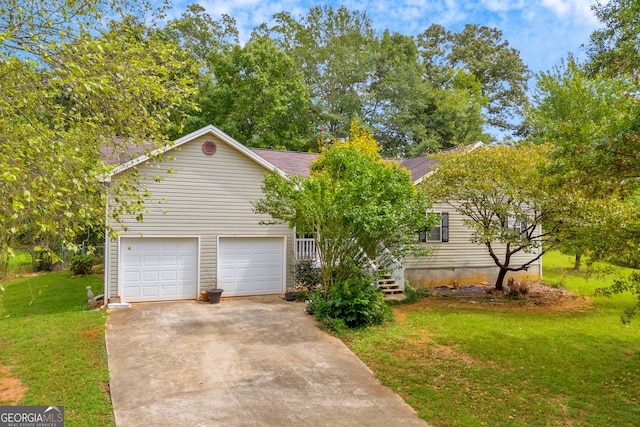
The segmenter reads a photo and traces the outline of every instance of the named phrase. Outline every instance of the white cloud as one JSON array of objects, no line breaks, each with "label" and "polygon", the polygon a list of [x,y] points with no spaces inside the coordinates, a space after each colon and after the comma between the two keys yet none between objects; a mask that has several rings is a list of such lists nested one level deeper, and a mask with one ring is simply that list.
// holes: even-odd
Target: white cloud
[{"label": "white cloud", "polygon": [[[587,42],[590,34],[598,25],[590,6],[596,1],[582,0],[367,0],[319,0],[335,8],[345,5],[348,9],[367,12],[377,30],[382,31],[386,29],[408,35],[417,35],[433,24],[439,24],[452,31],[461,31],[466,23],[491,26],[500,29],[511,46],[519,50],[525,63],[535,71],[548,70],[569,52],[580,53],[580,45]],[[255,27],[263,23],[273,24],[273,14],[286,11],[296,18],[307,13],[310,7],[315,6],[317,0],[277,0],[273,1],[257,0],[203,0],[199,2],[215,20],[226,13],[236,19],[242,42],[246,41]],[[169,19],[179,17],[186,5],[195,0],[177,0],[169,14]]]},{"label": "white cloud", "polygon": [[582,20],[586,19],[589,24],[595,25],[598,22],[590,8],[595,4],[595,1],[585,0],[542,0],[541,5],[551,10],[560,17],[572,17],[573,19]]}]

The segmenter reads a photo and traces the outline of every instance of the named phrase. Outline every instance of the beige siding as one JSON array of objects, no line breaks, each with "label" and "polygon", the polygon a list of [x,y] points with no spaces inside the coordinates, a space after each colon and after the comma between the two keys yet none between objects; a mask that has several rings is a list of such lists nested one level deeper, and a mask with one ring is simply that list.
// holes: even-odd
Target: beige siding
[{"label": "beige siding", "polygon": [[[205,288],[215,283],[217,271],[217,236],[255,237],[264,236],[286,236],[287,285],[293,282],[293,255],[294,233],[285,225],[261,225],[260,221],[271,219],[254,213],[251,202],[263,196],[261,185],[266,169],[230,145],[209,134],[185,143],[165,154],[176,158],[155,165],[148,161],[138,166],[141,176],[146,177],[145,183],[152,196],[145,206],[149,213],[145,213],[143,223],[132,219],[125,221],[129,231],[122,231],[120,236],[200,236],[200,288]],[[111,241],[109,256],[108,283],[110,296],[117,295],[117,275],[118,245],[116,240]],[[207,140],[215,140],[218,151],[210,157],[202,152],[202,143]],[[159,182],[152,180],[157,174],[165,179]],[[167,174],[167,168],[172,168],[175,173]],[[117,181],[118,175],[112,181]]]},{"label": "beige siding", "polygon": [[[431,242],[423,244],[433,248],[433,253],[426,257],[413,258],[409,257],[404,260],[404,264],[410,285],[416,287],[424,287],[446,285],[452,284],[454,280],[462,284],[484,281],[491,282],[496,278],[498,271],[486,247],[482,245],[475,244],[470,241],[471,231],[463,222],[464,217],[456,212],[451,205],[437,202],[432,209],[433,212],[449,212],[449,242]],[[540,264],[537,260],[526,272],[513,275],[525,279],[535,279],[540,277]],[[512,257],[511,265],[521,265],[538,254],[518,253]],[[504,249],[494,245],[500,257],[504,255]]]}]

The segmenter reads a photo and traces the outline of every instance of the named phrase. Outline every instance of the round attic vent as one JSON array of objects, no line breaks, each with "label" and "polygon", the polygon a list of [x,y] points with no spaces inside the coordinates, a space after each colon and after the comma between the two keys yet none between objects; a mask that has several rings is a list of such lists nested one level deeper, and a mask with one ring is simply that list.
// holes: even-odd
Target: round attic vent
[{"label": "round attic vent", "polygon": [[208,156],[215,154],[217,149],[215,142],[209,140],[204,142],[202,146],[202,150],[205,155],[210,155]]}]

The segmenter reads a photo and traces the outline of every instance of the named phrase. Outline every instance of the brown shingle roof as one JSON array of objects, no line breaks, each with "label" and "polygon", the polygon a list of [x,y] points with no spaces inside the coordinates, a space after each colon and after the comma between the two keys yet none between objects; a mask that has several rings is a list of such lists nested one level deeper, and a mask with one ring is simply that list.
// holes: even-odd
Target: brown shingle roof
[{"label": "brown shingle roof", "polygon": [[156,148],[151,142],[144,142],[138,145],[130,144],[125,144],[122,139],[116,138],[111,144],[103,144],[101,147],[100,157],[107,165],[120,165],[125,163],[144,154],[149,150]]},{"label": "brown shingle roof", "polygon": [[[411,173],[411,177],[414,182],[434,170],[438,162],[432,158],[427,155],[398,160],[400,165],[408,169]],[[455,152],[461,152],[467,150],[471,151],[483,144],[479,142],[477,143],[469,144],[455,147],[442,151],[445,152],[452,153]]]},{"label": "brown shingle roof", "polygon": [[319,153],[295,152],[283,151],[264,149],[250,148],[250,150],[283,171],[290,175],[304,177],[308,177],[310,174],[310,164],[318,157]]},{"label": "brown shingle roof", "polygon": [[399,164],[407,169],[411,172],[411,177],[414,182],[425,175],[433,170],[433,168],[437,163],[435,160],[426,156],[419,156],[414,158],[404,159],[400,159]]}]

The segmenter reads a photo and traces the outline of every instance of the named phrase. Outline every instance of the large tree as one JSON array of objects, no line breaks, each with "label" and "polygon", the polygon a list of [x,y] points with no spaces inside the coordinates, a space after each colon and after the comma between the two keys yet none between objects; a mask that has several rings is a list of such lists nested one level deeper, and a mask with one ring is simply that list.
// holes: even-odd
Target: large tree
[{"label": "large tree", "polygon": [[569,58],[566,63],[549,72],[541,73],[534,96],[534,105],[527,114],[532,139],[541,142],[552,142],[550,156],[553,172],[583,186],[589,185],[596,194],[623,186],[623,181],[640,177],[640,146],[639,142],[640,118],[640,102],[636,95],[638,87],[633,80],[621,77],[609,77],[602,75],[592,78],[575,59]]},{"label": "large tree", "polygon": [[[549,175],[558,181],[571,184],[581,192],[587,200],[608,207],[608,212],[603,212],[601,222],[614,225],[599,230],[598,238],[582,240],[597,258],[611,259],[610,253],[622,253],[632,260],[637,252],[637,242],[640,237],[640,219],[637,214],[637,198],[640,175],[640,110],[638,68],[640,41],[637,36],[640,23],[638,12],[640,4],[635,0],[595,4],[594,11],[605,26],[593,33],[587,48],[589,56],[587,62],[582,64],[569,57],[564,65],[540,76],[534,106],[528,113],[528,120],[534,139],[551,142]],[[628,289],[640,296],[640,278],[636,275],[629,280],[620,279],[616,291]],[[628,310],[625,321],[640,307],[640,302]]]},{"label": "large tree", "polygon": [[[472,231],[471,241],[485,246],[491,258],[499,270],[495,283],[496,289],[501,290],[507,273],[526,270],[539,259],[553,244],[553,237],[563,225],[563,219],[570,213],[566,211],[571,205],[564,204],[560,195],[554,197],[549,191],[540,170],[546,161],[545,147],[527,144],[516,146],[486,146],[469,151],[443,153],[433,157],[439,161],[437,170],[426,178],[423,184],[432,199],[447,203],[464,218],[464,222]],[[528,254],[525,261],[515,262],[515,254]]]},{"label": "large tree", "polygon": [[640,31],[640,2],[636,0],[619,0],[604,2],[598,1],[592,8],[596,16],[604,26],[591,34],[587,49],[589,60],[587,68],[590,74],[602,73],[615,76],[632,76],[637,79],[640,61],[640,39],[638,35]]},{"label": "large tree", "polygon": [[420,155],[437,149],[489,138],[483,131],[484,119],[480,110],[486,106],[489,98],[483,95],[481,82],[465,70],[454,70],[445,84],[437,84],[425,78],[426,74],[415,40],[411,37],[385,31],[380,34],[375,31],[367,14],[342,7],[337,10],[327,6],[310,8],[308,15],[296,18],[287,12],[275,15],[276,25],[271,28],[264,26],[259,30],[276,40],[279,46],[295,60],[311,92],[312,121],[322,134],[321,139],[347,137],[349,124],[355,118],[374,133],[386,156]]},{"label": "large tree", "polygon": [[268,31],[271,37],[278,41],[279,45],[295,59],[310,88],[318,125],[324,126],[325,138],[348,136],[350,123],[353,119],[361,116],[368,101],[369,85],[377,58],[377,39],[371,20],[365,12],[351,11],[344,7],[335,10],[329,6],[317,6],[311,8],[306,16],[302,16],[297,21],[288,11],[275,15],[276,25]]},{"label": "large tree", "polygon": [[27,235],[35,242],[42,236],[56,236],[68,243],[103,216],[98,177],[105,172],[99,157],[102,146],[109,146],[113,158],[117,158],[136,143],[153,140],[160,144],[165,143],[169,111],[189,93],[189,82],[173,75],[180,66],[173,58],[173,45],[158,40],[135,17],[147,16],[151,9],[145,2],[92,0],[79,2],[61,0],[39,3],[5,0],[0,3],[0,103],[0,235],[0,275],[12,251],[17,237]]},{"label": "large tree", "polygon": [[197,101],[200,109],[185,121],[185,132],[198,129],[208,124],[213,124],[247,146],[301,151],[309,148],[309,143],[313,138],[308,111],[310,106],[310,95],[301,73],[290,56],[278,48],[273,40],[263,35],[255,34],[244,46],[232,45],[210,53],[207,59],[208,67],[211,73],[209,80],[199,85]]},{"label": "large tree", "polygon": [[276,220],[287,223],[301,233],[313,235],[319,251],[325,293],[329,292],[334,283],[352,279],[360,279],[371,274],[371,261],[376,260],[384,264],[390,261],[389,257],[398,258],[408,251],[419,252],[420,248],[415,237],[418,231],[434,224],[434,218],[424,216],[429,205],[423,193],[416,190],[407,171],[396,164],[382,159],[375,141],[369,133],[356,126],[352,126],[349,140],[341,142],[335,141],[323,150],[320,156],[311,166],[311,174],[308,178],[290,177],[286,179],[275,173],[266,175],[264,182],[265,197],[255,202],[255,212],[269,214]]},{"label": "large tree", "polygon": [[452,33],[440,25],[434,24],[417,37],[428,80],[438,85],[446,84],[457,71],[462,69],[473,76],[481,85],[482,95],[487,97],[488,102],[485,107],[486,123],[502,131],[515,132],[520,129],[522,118],[521,114],[528,101],[527,94],[527,83],[531,73],[522,60],[517,50],[509,46],[500,30],[483,26],[467,24],[461,33]]}]

